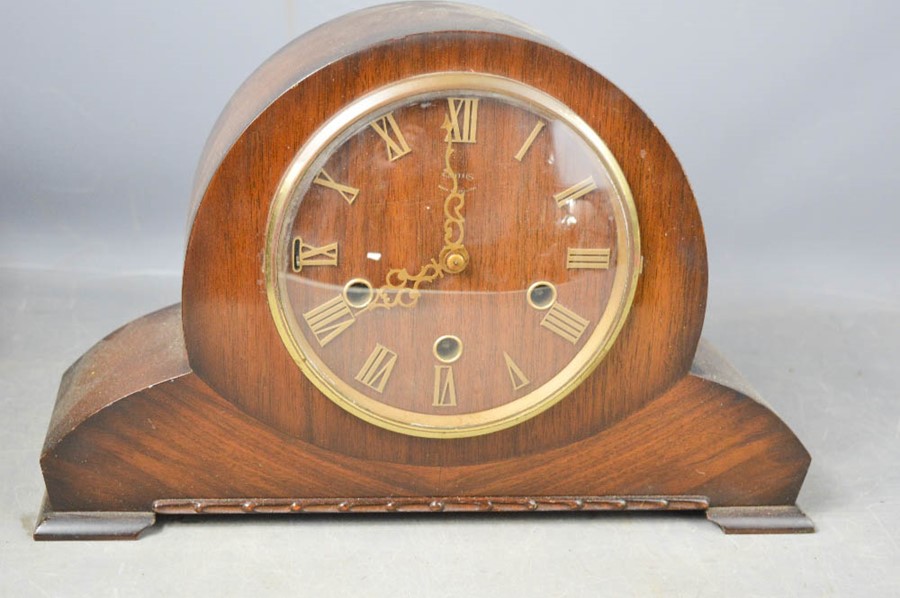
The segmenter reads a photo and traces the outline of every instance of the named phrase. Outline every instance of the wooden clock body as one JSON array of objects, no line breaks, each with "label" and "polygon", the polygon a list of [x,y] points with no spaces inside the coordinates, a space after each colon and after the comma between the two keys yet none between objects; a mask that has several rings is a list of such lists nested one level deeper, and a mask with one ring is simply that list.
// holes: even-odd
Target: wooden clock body
[{"label": "wooden clock body", "polygon": [[[729,532],[811,532],[812,525],[794,504],[811,459],[787,425],[743,387],[738,377],[700,338],[706,300],[707,264],[702,225],[690,187],[670,146],[640,109],[607,80],[523,26],[474,8],[434,3],[386,5],[349,15],[300,37],[263,64],[236,93],[217,122],[201,158],[194,189],[181,304],[144,316],[113,333],[80,358],[64,375],[41,458],[48,495],[34,536],[38,539],[130,538],[154,522],[156,514],[460,511],[703,510]],[[399,434],[374,426],[341,409],[307,380],[287,352],[271,317],[262,270],[268,211],[281,177],[299,148],[322,122],[356,97],[402,78],[438,71],[472,71],[499,75],[525,83],[564,101],[599,133],[619,162],[633,192],[639,220],[644,263],[630,315],[612,349],[588,379],[552,408],[510,429],[470,438],[436,439]]]}]

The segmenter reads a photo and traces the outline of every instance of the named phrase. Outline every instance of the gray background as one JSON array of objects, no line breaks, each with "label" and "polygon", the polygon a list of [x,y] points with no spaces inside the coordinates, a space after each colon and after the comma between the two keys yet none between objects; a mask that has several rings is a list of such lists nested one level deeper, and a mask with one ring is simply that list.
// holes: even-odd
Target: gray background
[{"label": "gray background", "polygon": [[899,594],[900,420],[897,365],[900,354],[900,168],[900,35],[900,3],[856,1],[522,2],[494,0],[481,3],[532,24],[611,79],[642,106],[671,142],[690,178],[704,218],[710,254],[710,297],[705,333],[742,370],[807,445],[814,460],[799,502],[819,526],[815,536],[726,537],[697,516],[585,516],[581,517],[290,519],[169,523],[136,543],[32,544],[29,533],[44,488],[37,461],[61,372],[100,337],[125,322],[178,299],[188,197],[199,152],[217,115],[237,86],[264,59],[299,33],[370,1],[221,2],[5,2],[0,13],[0,496],[0,595],[260,594],[447,595],[895,595]]}]

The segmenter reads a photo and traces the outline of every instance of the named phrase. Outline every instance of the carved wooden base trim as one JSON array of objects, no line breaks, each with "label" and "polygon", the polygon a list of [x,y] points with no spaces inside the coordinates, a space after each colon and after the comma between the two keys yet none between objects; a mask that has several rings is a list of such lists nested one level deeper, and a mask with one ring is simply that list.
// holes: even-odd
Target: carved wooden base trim
[{"label": "carved wooden base trim", "polygon": [[154,511],[159,514],[191,515],[196,514],[280,514],[325,513],[460,512],[613,511],[636,510],[705,510],[709,507],[707,498],[698,496],[653,496],[597,497],[547,496],[541,497],[408,497],[280,499],[176,499],[156,500],[153,505]]},{"label": "carved wooden base trim", "polygon": [[156,514],[152,512],[105,512],[101,511],[85,512],[56,512],[52,510],[45,495],[33,534],[33,539],[41,541],[88,540],[135,540],[145,530],[155,524]]},{"label": "carved wooden base trim", "polygon": [[772,534],[795,533],[811,533],[815,531],[814,523],[795,505],[783,506],[716,507],[706,510],[707,518],[716,524],[727,534]]}]

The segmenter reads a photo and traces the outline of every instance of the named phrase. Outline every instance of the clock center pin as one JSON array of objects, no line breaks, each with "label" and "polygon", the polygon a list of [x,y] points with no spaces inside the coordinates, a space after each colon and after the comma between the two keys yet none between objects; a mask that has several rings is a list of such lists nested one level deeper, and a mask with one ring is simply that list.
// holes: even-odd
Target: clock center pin
[{"label": "clock center pin", "polygon": [[468,256],[460,252],[455,251],[448,254],[445,259],[445,266],[450,273],[460,273],[465,269],[468,263]]}]

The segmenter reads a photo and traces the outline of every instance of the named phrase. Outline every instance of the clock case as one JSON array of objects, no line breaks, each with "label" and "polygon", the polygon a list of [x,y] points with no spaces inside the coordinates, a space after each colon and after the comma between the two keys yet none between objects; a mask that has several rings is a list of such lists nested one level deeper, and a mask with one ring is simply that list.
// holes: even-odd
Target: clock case
[{"label": "clock case", "polygon": [[[495,13],[456,4],[417,2],[382,6],[349,14],[303,35],[270,58],[238,89],[215,125],[201,157],[194,184],[181,302],[133,321],[101,340],[64,373],[40,460],[47,492],[33,537],[39,540],[134,539],[160,515],[554,511],[701,510],[728,533],[810,532],[814,526],[795,504],[811,458],[795,435],[700,337],[707,293],[707,257],[702,226],[692,191],[673,152],[649,118],[617,87],[531,29]],[[518,80],[560,99],[596,130],[615,155],[633,191],[641,231],[643,266],[630,315],[611,351],[585,382],[552,408],[510,429],[471,438],[429,439],[395,433],[357,419],[327,398],[303,376],[279,338],[268,306],[262,264],[269,207],[281,177],[301,145],[319,125],[356,97],[404,77],[443,71],[476,71]]]}]

